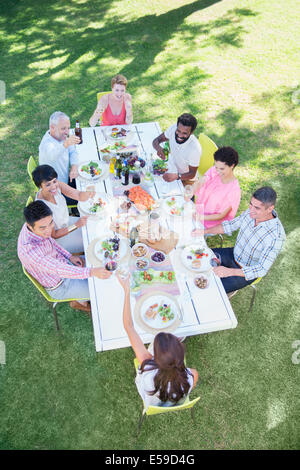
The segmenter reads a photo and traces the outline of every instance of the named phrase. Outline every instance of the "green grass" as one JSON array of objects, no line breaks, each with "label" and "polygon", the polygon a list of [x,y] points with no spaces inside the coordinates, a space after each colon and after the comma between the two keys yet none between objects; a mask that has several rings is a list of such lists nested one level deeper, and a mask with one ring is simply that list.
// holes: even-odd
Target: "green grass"
[{"label": "green grass", "polygon": [[[6,364],[0,367],[0,449],[299,449],[299,387],[300,365],[292,362],[293,342],[299,338],[299,156],[296,152],[299,133],[299,103],[293,98],[300,85],[297,55],[299,40],[297,21],[300,11],[297,1],[239,0],[160,1],[156,0],[86,0],[39,2],[35,0],[9,1],[0,0],[0,79],[6,82],[6,102],[0,105],[1,199],[1,230],[0,234],[1,292],[0,338],[6,345]],[[62,110],[86,126],[95,106],[97,91],[109,89],[110,78],[119,71],[129,78],[129,91],[133,97],[135,122],[158,120],[163,130],[183,112],[193,112],[199,120],[196,136],[203,130],[219,145],[231,145],[239,151],[241,163],[236,170],[243,191],[240,211],[244,210],[254,189],[267,183],[278,191],[278,213],[286,230],[287,240],[283,251],[267,276],[260,284],[252,313],[246,313],[250,300],[250,288],[242,291],[231,300],[239,323],[236,329],[192,337],[186,341],[188,365],[199,370],[200,383],[192,396],[202,395],[196,410],[196,425],[192,424],[189,413],[151,417],[145,422],[138,442],[135,438],[141,403],[134,384],[133,355],[131,348],[95,353],[92,323],[79,312],[72,311],[66,306],[58,306],[63,334],[56,334],[50,310],[22,273],[16,253],[16,241],[23,222],[22,210],[30,190],[26,167],[29,156],[38,154],[38,145],[48,126],[49,115],[56,110]],[[232,236],[225,241],[229,247],[235,241]]]}]

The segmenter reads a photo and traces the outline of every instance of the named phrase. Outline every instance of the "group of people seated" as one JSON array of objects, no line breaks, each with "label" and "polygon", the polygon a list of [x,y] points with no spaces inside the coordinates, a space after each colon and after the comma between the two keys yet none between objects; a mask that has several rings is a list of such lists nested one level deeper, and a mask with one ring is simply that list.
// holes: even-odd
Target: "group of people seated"
[{"label": "group of people seated", "polygon": [[[197,177],[202,148],[194,133],[198,121],[193,115],[186,113],[178,117],[178,121],[153,140],[153,147],[161,159],[165,158],[161,143],[169,141],[170,153],[167,172],[162,176],[166,182],[181,180],[184,185],[193,184],[196,215],[202,222],[204,229],[196,229],[192,235],[232,234],[235,230],[239,231],[234,248],[213,249],[219,260],[219,266],[213,268],[216,275],[220,277],[227,293],[243,288],[266,274],[281,250],[285,237],[284,229],[275,211],[276,193],[271,187],[261,187],[253,193],[248,209],[236,217],[241,197],[240,185],[234,174],[239,158],[238,154],[232,147],[221,147],[214,153],[214,166],[209,169],[201,179]],[[90,314],[88,278],[94,276],[104,280],[112,276],[110,272],[101,267],[86,268],[82,255],[83,247],[81,229],[87,222],[87,217],[79,217],[76,210],[69,216],[68,205],[76,205],[78,201],[85,201],[95,195],[94,191],[80,191],[76,189],[75,179],[78,175],[78,156],[75,145],[80,143],[79,137],[70,134],[70,119],[65,113],[58,111],[50,115],[49,128],[42,139],[39,148],[39,165],[32,173],[33,180],[38,189],[34,201],[24,208],[25,222],[21,230],[18,241],[18,256],[25,269],[56,299],[78,299],[70,302],[71,307]],[[181,403],[195,386],[198,380],[198,371],[185,367],[184,346],[178,337],[167,333],[159,333],[154,339],[153,352],[146,348],[133,326],[130,304],[130,281],[117,276],[124,290],[124,302],[123,321],[125,329],[140,365],[136,380],[137,388],[145,403],[166,406]],[[112,78],[112,92],[101,96],[89,122],[92,127],[99,122],[102,126],[131,124],[133,120],[131,96],[126,92],[127,80],[121,74]]]}]

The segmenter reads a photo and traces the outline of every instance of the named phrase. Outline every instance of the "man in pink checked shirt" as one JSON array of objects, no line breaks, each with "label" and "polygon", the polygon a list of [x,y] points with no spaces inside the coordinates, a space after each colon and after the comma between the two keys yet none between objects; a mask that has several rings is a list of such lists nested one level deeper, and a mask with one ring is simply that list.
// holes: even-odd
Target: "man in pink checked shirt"
[{"label": "man in pink checked shirt", "polygon": [[27,206],[24,210],[24,214],[26,222],[23,226],[18,239],[18,256],[23,266],[49,293],[55,299],[73,298],[81,300],[69,302],[71,307],[88,313],[92,310],[88,301],[89,297],[88,278],[94,276],[100,279],[106,279],[110,277],[111,273],[102,268],[89,268],[85,267],[82,259],[78,256],[74,256],[60,246],[51,236],[53,228],[53,219],[51,210],[42,200],[36,200]]}]

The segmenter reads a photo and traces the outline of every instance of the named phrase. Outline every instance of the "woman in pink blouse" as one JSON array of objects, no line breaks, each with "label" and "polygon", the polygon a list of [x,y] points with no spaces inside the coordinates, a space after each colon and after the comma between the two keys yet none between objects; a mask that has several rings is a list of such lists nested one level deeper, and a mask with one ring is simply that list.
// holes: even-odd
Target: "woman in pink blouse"
[{"label": "woman in pink blouse", "polygon": [[203,180],[194,185],[194,191],[196,207],[196,214],[199,214],[206,229],[219,224],[226,220],[231,220],[234,218],[239,206],[241,196],[241,192],[238,180],[234,177],[234,169],[238,163],[238,153],[231,147],[222,147],[217,150],[214,155],[215,164],[205,174]]}]

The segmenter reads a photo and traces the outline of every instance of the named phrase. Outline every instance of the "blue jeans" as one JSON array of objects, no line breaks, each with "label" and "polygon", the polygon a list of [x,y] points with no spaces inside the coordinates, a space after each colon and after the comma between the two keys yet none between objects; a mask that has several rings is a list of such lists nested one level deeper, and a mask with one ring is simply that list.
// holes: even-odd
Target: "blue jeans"
[{"label": "blue jeans", "polygon": [[[239,276],[232,276],[228,277],[220,278],[226,293],[229,293],[243,288],[255,281],[255,279],[248,281],[243,277]],[[233,253],[233,248],[213,248],[214,253],[219,254],[221,261],[221,265],[225,267],[232,268],[241,269],[239,265],[235,261]]]}]

